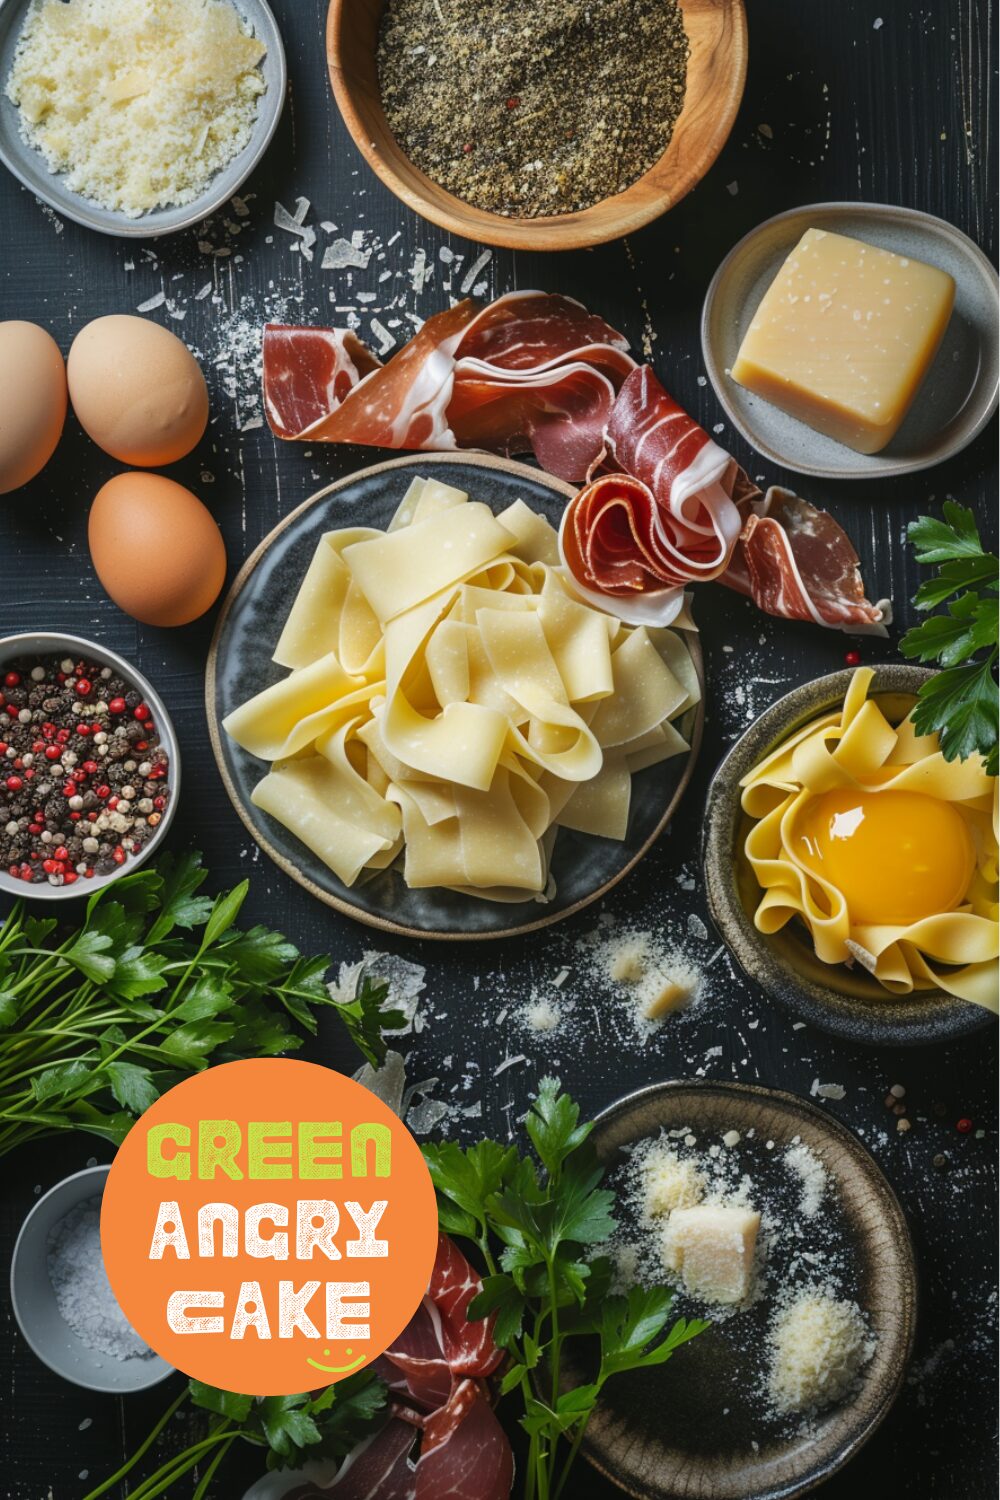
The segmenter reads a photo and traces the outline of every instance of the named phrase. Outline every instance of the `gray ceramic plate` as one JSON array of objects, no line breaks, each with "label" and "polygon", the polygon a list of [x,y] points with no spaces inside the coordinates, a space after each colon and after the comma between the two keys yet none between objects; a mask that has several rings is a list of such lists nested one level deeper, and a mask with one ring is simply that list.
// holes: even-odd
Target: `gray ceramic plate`
[{"label": "gray ceramic plate", "polygon": [[[977,436],[998,406],[998,296],[996,271],[981,250],[961,231],[941,219],[919,211],[871,203],[825,203],[791,210],[766,221],[744,237],[724,259],[709,286],[702,313],[702,349],[707,373],[730,420],[761,455],[796,472],[838,479],[870,479],[930,468],[959,452]],[[938,354],[900,431],[884,451],[867,457],[821,435],[736,383],[729,373],[755,310],[788,253],[810,226],[824,228],[933,264],[952,275],[956,283],[955,309]]]},{"label": "gray ceramic plate", "polygon": [[94,1392],[125,1394],[150,1388],[174,1372],[172,1367],[158,1355],[122,1360],[88,1347],[65,1322],[59,1310],[47,1267],[49,1233],[75,1207],[103,1194],[109,1169],[106,1165],[87,1168],[60,1181],[36,1202],[23,1223],[13,1251],[10,1282],[12,1306],[19,1328],[35,1355],[60,1377]]},{"label": "gray ceramic plate", "polygon": [[[357,472],[319,492],[284,519],[247,560],[233,584],[220,614],[209,655],[206,682],[207,717],[216,759],[230,798],[253,838],[277,864],[322,901],[369,925],[419,938],[478,939],[507,936],[549,925],[599,898],[629,872],[665,828],[689,780],[700,743],[705,699],[677,725],[693,747],[690,752],[635,775],[627,838],[621,843],[560,830],[551,867],[558,891],[551,902],[495,903],[442,889],[408,890],[395,868],[349,889],[294,837],[250,802],[251,791],[264,772],[264,764],[237,747],[220,728],[222,718],[254,694],[286,674],[270,658],[295,592],[322,533],[345,524],[386,527],[414,476],[434,470],[445,480],[500,511],[519,497],[557,526],[572,487],[524,465],[480,455],[427,454],[391,460]],[[701,651],[697,636],[687,638],[698,674],[703,678]]]},{"label": "gray ceramic plate", "polygon": [[[848,1130],[817,1108],[789,1094],[738,1084],[670,1082],[639,1090],[598,1116],[592,1139],[600,1158],[611,1170],[628,1162],[622,1150],[668,1130],[689,1127],[703,1145],[735,1128],[744,1138],[735,1149],[741,1169],[761,1181],[775,1181],[778,1154],[797,1137],[821,1159],[832,1185],[823,1203],[823,1241],[830,1253],[815,1273],[821,1282],[835,1265],[842,1278],[837,1295],[851,1295],[866,1315],[878,1343],[856,1390],[840,1404],[820,1413],[808,1432],[766,1416],[760,1392],[764,1345],[773,1304],[770,1292],[748,1309],[716,1323],[662,1366],[616,1377],[605,1388],[582,1451],[593,1464],[629,1494],[645,1500],[792,1500],[822,1484],[860,1449],[885,1418],[900,1389],[912,1351],[916,1319],[917,1283],[913,1247],[900,1203],[871,1156]],[[774,1248],[771,1273],[779,1284],[785,1259],[798,1252]],[[674,1305],[678,1316],[702,1313],[680,1300]],[[806,1220],[799,1248],[807,1250],[810,1232]],[[628,1229],[628,1212],[619,1201],[616,1212]],[[569,1372],[576,1381],[587,1377],[583,1368]],[[789,1198],[788,1216],[796,1215],[795,1198]]]},{"label": "gray ceramic plate", "polygon": [[[750,823],[741,810],[739,780],[798,728],[842,703],[854,670],[844,670],[802,685],[773,704],[747,731],[720,764],[709,789],[704,822],[704,862],[708,905],[720,934],[744,970],[783,1008],[825,1031],[860,1044],[899,1046],[945,1042],[995,1024],[986,1009],[938,990],[903,997],[890,995],[860,967],[850,970],[823,964],[815,955],[806,929],[797,920],[767,939],[757,931],[752,918],[761,894],[742,852]],[[910,663],[876,666],[872,692],[897,722],[909,712],[921,683],[933,673]]]},{"label": "gray ceramic plate", "polygon": [[60,215],[102,233],[123,237],[156,237],[192,227],[216,212],[236,193],[260,161],[275,132],[283,108],[287,84],[286,63],[280,30],[266,0],[235,0],[236,8],[267,48],[261,67],[267,86],[259,101],[257,118],[248,145],[212,181],[203,196],[185,205],[153,210],[136,219],[102,207],[67,188],[63,176],[50,171],[42,155],[24,141],[19,131],[19,112],[5,91],[21,29],[32,0],[0,0],[0,160],[25,186]]}]

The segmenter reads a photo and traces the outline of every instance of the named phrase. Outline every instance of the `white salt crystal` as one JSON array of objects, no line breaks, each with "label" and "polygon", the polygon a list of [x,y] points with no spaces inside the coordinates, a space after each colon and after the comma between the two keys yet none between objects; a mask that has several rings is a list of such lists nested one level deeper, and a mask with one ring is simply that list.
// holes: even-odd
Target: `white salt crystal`
[{"label": "white salt crystal", "polygon": [[73,1209],[50,1231],[47,1260],[48,1272],[60,1314],[69,1327],[88,1348],[108,1355],[120,1361],[136,1358],[152,1358],[153,1352],[127,1322],[113,1294],[104,1266],[100,1242],[100,1197],[93,1197]]}]

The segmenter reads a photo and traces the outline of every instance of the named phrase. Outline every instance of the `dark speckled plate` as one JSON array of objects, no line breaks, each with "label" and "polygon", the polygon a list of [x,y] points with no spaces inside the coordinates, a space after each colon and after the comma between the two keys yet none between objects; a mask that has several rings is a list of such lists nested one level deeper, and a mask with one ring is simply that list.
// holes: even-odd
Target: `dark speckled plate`
[{"label": "dark speckled plate", "polygon": [[[986,1009],[937,989],[905,996],[888,994],[865,970],[824,964],[816,957],[806,927],[796,920],[768,938],[758,932],[752,917],[761,896],[757,882],[742,853],[750,823],[740,806],[740,779],[792,733],[841,704],[854,671],[846,670],[800,685],[771,706],[736,743],[716,772],[709,790],[704,823],[704,862],[708,905],[718,930],[743,969],[782,1007],[825,1031],[856,1043],[881,1046],[903,1046],[946,1042],[996,1024]],[[921,683],[931,674],[929,669],[905,663],[876,666],[872,689],[895,722],[909,713]]]},{"label": "dark speckled plate", "polygon": [[[901,1387],[913,1345],[918,1292],[913,1247],[901,1205],[873,1159],[853,1135],[818,1108],[788,1094],[747,1085],[668,1082],[637,1091],[598,1116],[592,1141],[612,1175],[627,1164],[626,1150],[661,1132],[688,1126],[703,1147],[735,1128],[744,1138],[736,1148],[740,1168],[757,1181],[772,1180],[780,1150],[799,1138],[822,1160],[831,1184],[821,1210],[826,1256],[815,1272],[819,1281],[836,1265],[841,1282],[838,1295],[851,1295],[864,1312],[878,1343],[855,1391],[840,1404],[818,1415],[806,1433],[766,1415],[761,1392],[765,1342],[774,1288],[749,1309],[717,1322],[662,1366],[613,1378],[605,1388],[583,1450],[589,1460],[628,1494],[644,1500],[792,1500],[818,1487],[857,1453],[885,1418]],[[615,1212],[628,1231],[628,1209],[620,1201]],[[677,1315],[702,1314],[678,1299]],[[574,1381],[588,1378],[583,1368],[569,1372]],[[771,1266],[780,1284],[779,1250]],[[808,1223],[800,1247],[808,1250]]]},{"label": "dark speckled plate", "polygon": [[[627,839],[620,843],[561,829],[551,864],[557,891],[551,902],[495,903],[440,889],[410,891],[394,868],[349,889],[291,834],[250,802],[251,790],[264,773],[265,765],[239,748],[221,731],[221,720],[241,703],[285,674],[270,657],[294,596],[322,533],[347,524],[386,527],[414,476],[432,471],[499,512],[519,497],[557,526],[572,487],[524,465],[473,454],[429,454],[395,459],[357,472],[319,492],[285,518],[251,555],[236,578],[220,614],[209,655],[206,682],[207,715],[214,752],[230,799],[254,839],[281,868],[323,901],[368,925],[415,937],[469,940],[507,936],[548,925],[600,898],[634,867],[667,825],[689,781],[701,739],[704,701],[677,724],[693,748],[690,752],[635,775]],[[688,637],[696,669],[703,682],[702,657],[697,635]]]}]

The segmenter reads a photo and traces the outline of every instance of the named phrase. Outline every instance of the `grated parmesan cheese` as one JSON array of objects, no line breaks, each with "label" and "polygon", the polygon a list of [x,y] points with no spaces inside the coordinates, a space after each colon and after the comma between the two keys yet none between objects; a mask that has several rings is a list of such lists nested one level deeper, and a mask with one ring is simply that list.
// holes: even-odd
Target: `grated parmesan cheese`
[{"label": "grated parmesan cheese", "polygon": [[648,1152],[642,1164],[642,1180],[644,1215],[647,1223],[659,1216],[671,1214],[676,1210],[692,1207],[703,1198],[706,1186],[705,1180],[692,1160],[679,1158],[672,1150],[657,1147]]},{"label": "grated parmesan cheese", "polygon": [[768,1380],[769,1397],[777,1413],[817,1411],[842,1399],[853,1385],[863,1365],[870,1359],[875,1349],[857,1304],[835,1298],[829,1291],[811,1286],[797,1293],[775,1317],[771,1337],[772,1357]]},{"label": "grated parmesan cheese", "polygon": [[619,943],[613,946],[608,955],[608,975],[613,982],[620,983],[636,984],[645,977],[647,970],[648,952],[648,943],[644,934],[639,936],[628,935]]},{"label": "grated parmesan cheese", "polygon": [[20,110],[20,132],[27,143],[39,150],[52,172],[64,172],[68,189],[133,219],[160,205],[189,203],[203,193],[214,176],[248,145],[256,116],[258,97],[267,87],[258,66],[266,50],[228,0],[33,0],[19,38],[5,93]]}]

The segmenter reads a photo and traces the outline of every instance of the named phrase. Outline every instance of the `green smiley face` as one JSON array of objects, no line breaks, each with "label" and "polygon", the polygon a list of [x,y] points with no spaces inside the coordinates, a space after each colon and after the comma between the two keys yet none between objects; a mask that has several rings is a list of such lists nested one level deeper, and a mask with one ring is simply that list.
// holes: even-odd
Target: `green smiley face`
[{"label": "green smiley face", "polygon": [[[348,1374],[365,1363],[364,1356],[359,1356],[348,1364],[341,1366],[331,1366],[320,1363],[311,1358],[306,1361],[309,1366],[323,1373],[334,1374]],[[324,1357],[329,1357],[332,1351],[327,1347],[323,1352]],[[349,1347],[345,1351],[346,1356],[350,1357],[353,1352]]]}]

